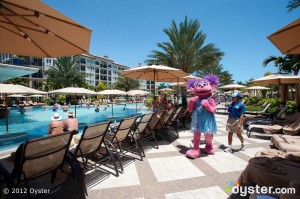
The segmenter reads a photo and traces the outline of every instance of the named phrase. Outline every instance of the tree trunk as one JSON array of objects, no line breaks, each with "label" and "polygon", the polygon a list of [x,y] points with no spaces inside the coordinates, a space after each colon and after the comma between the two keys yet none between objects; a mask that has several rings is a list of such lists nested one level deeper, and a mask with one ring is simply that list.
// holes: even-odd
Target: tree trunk
[{"label": "tree trunk", "polygon": [[187,95],[186,97],[187,91],[185,87],[181,87],[181,94],[182,102],[182,106],[185,110],[187,107]]}]

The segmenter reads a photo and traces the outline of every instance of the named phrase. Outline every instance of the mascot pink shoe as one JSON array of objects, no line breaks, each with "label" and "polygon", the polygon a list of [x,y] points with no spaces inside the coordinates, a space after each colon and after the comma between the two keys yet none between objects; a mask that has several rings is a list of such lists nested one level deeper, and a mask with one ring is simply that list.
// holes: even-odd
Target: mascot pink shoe
[{"label": "mascot pink shoe", "polygon": [[186,156],[193,159],[200,157],[201,152],[199,147],[201,134],[199,133],[194,133],[194,139],[193,143],[194,145],[193,149],[190,150],[186,152]]},{"label": "mascot pink shoe", "polygon": [[201,79],[192,79],[187,82],[187,88],[192,91],[195,95],[195,97],[189,99],[188,106],[188,111],[192,113],[191,131],[194,133],[194,146],[192,150],[187,151],[186,156],[190,158],[196,158],[200,157],[200,150],[199,148],[201,133],[203,133],[205,137],[206,141],[205,152],[208,154],[212,155],[215,153],[212,141],[212,135],[217,133],[217,128],[216,121],[215,117],[216,107],[215,101],[212,96],[213,90],[218,86],[219,82],[219,77],[212,75],[208,75]]}]

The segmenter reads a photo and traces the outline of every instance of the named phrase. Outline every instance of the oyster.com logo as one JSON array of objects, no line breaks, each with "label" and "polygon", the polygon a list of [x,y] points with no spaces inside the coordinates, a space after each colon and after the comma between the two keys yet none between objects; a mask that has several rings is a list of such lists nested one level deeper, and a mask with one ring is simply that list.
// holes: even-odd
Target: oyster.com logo
[{"label": "oyster.com logo", "polygon": [[239,186],[238,182],[229,181],[228,184],[228,185],[225,189],[226,192],[231,192],[233,187],[235,187]]}]

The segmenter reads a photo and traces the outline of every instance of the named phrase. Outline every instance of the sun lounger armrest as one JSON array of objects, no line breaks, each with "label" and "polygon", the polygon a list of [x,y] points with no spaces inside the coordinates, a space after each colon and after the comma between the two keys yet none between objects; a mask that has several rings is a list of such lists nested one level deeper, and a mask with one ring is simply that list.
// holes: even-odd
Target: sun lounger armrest
[{"label": "sun lounger armrest", "polygon": [[113,143],[108,140],[109,139],[104,138],[104,140],[103,141],[108,150],[109,150],[109,148],[113,149],[113,151],[116,151],[116,149],[113,144]]}]

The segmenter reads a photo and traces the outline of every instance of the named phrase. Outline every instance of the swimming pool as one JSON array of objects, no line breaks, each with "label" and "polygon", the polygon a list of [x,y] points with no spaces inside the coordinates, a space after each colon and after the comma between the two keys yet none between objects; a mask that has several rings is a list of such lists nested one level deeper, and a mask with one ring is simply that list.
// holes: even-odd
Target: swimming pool
[{"label": "swimming pool", "polygon": [[[48,133],[48,126],[54,113],[51,107],[48,107],[45,111],[43,107],[26,107],[26,114],[20,114],[17,108],[11,108],[9,112],[9,134],[24,132],[28,132],[28,135],[24,137],[7,140],[0,142],[0,151],[6,150],[12,148],[14,148],[25,141],[34,138],[46,136]],[[76,116],[78,119],[80,124],[79,127],[79,132],[82,132],[85,126],[110,120],[113,121],[119,121],[126,117],[133,116],[139,114],[143,114],[152,111],[143,106],[143,104],[138,104],[138,114],[136,111],[136,104],[127,104],[124,111],[124,105],[114,105],[114,117],[112,117],[112,108],[111,106],[104,110],[104,106],[100,106],[100,111],[95,113],[95,107],[86,108],[85,106],[76,108]],[[0,119],[0,135],[4,135],[6,131],[5,119]],[[67,112],[63,112],[61,108],[57,111],[61,116],[64,121],[67,117]],[[74,106],[71,106],[69,110],[75,112]]]}]

